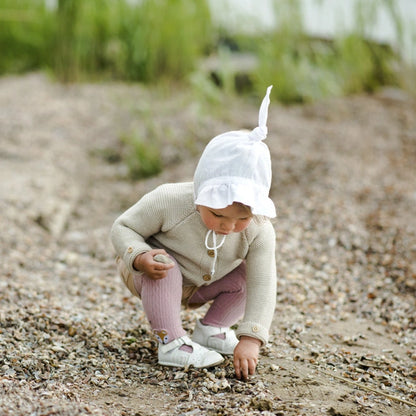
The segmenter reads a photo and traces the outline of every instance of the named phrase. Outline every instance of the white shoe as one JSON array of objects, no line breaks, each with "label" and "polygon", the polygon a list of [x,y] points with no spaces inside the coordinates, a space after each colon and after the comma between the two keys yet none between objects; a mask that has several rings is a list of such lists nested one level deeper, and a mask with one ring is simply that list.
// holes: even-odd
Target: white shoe
[{"label": "white shoe", "polygon": [[[234,331],[229,328],[214,327],[208,325],[204,325],[198,320],[192,336],[192,340],[203,346],[216,351],[223,354],[228,355],[232,355],[236,346],[239,342],[236,336]],[[222,337],[217,337],[220,335],[221,333]]]},{"label": "white shoe", "polygon": [[[158,358],[159,364],[168,366],[181,367],[193,366],[196,368],[202,368],[214,366],[219,364],[225,359],[218,353],[208,349],[194,342],[187,336],[183,336],[172,341],[167,344],[159,344],[158,351]],[[179,348],[183,345],[186,345],[192,348],[192,352],[183,351]]]}]

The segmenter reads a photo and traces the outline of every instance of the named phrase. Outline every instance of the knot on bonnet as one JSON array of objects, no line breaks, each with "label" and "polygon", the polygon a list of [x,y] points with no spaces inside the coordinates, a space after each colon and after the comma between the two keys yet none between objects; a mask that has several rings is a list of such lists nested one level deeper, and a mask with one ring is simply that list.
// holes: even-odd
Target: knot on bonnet
[{"label": "knot on bonnet", "polygon": [[259,117],[258,126],[250,132],[248,136],[252,140],[257,141],[261,141],[266,139],[268,131],[267,125],[268,113],[268,109],[270,102],[270,93],[273,86],[269,86],[267,89],[266,94],[261,104],[259,111]]}]

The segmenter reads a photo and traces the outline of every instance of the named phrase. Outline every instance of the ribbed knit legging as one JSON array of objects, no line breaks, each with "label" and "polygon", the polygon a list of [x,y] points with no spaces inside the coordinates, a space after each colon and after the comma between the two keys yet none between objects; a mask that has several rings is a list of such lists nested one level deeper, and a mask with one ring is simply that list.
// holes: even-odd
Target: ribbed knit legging
[{"label": "ribbed knit legging", "polygon": [[[187,333],[183,328],[180,315],[181,309],[182,287],[182,275],[179,268],[177,264],[175,267],[169,270],[167,277],[159,280],[153,280],[144,275],[140,276],[140,282],[136,282],[136,287],[141,295],[143,307],[150,324],[159,341],[167,343]],[[229,327],[236,323],[244,314],[246,299],[246,277],[245,262],[219,280],[209,285],[200,287],[190,298],[189,304],[202,304],[214,300],[202,321],[203,324],[219,327]]]}]

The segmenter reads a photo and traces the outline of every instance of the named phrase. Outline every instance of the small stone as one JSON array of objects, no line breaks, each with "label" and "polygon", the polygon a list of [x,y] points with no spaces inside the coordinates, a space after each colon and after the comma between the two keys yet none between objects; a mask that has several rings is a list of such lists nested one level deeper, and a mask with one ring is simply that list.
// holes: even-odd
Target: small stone
[{"label": "small stone", "polygon": [[171,264],[175,263],[167,256],[162,254],[156,254],[153,258],[155,261],[166,264]]},{"label": "small stone", "polygon": [[68,335],[72,337],[76,335],[77,331],[75,327],[71,326],[68,329]]},{"label": "small stone", "polygon": [[251,407],[257,410],[262,411],[272,410],[273,408],[273,403],[271,400],[264,398],[265,399],[259,398],[253,398],[251,401]]}]

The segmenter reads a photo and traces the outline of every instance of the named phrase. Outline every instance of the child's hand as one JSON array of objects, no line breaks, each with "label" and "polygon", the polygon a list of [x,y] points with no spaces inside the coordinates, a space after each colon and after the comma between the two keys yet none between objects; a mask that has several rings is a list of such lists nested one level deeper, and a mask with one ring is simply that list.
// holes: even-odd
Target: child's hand
[{"label": "child's hand", "polygon": [[234,351],[234,366],[237,379],[243,378],[243,380],[247,380],[249,375],[254,375],[258,360],[258,357],[261,344],[261,340],[247,336],[242,336]]},{"label": "child's hand", "polygon": [[158,254],[167,255],[166,251],[159,249],[155,249],[148,252],[139,255],[134,259],[133,267],[137,270],[146,274],[150,278],[156,280],[165,278],[167,275],[168,270],[169,270],[175,266],[174,262],[168,264],[160,262],[154,260],[154,256]]}]

